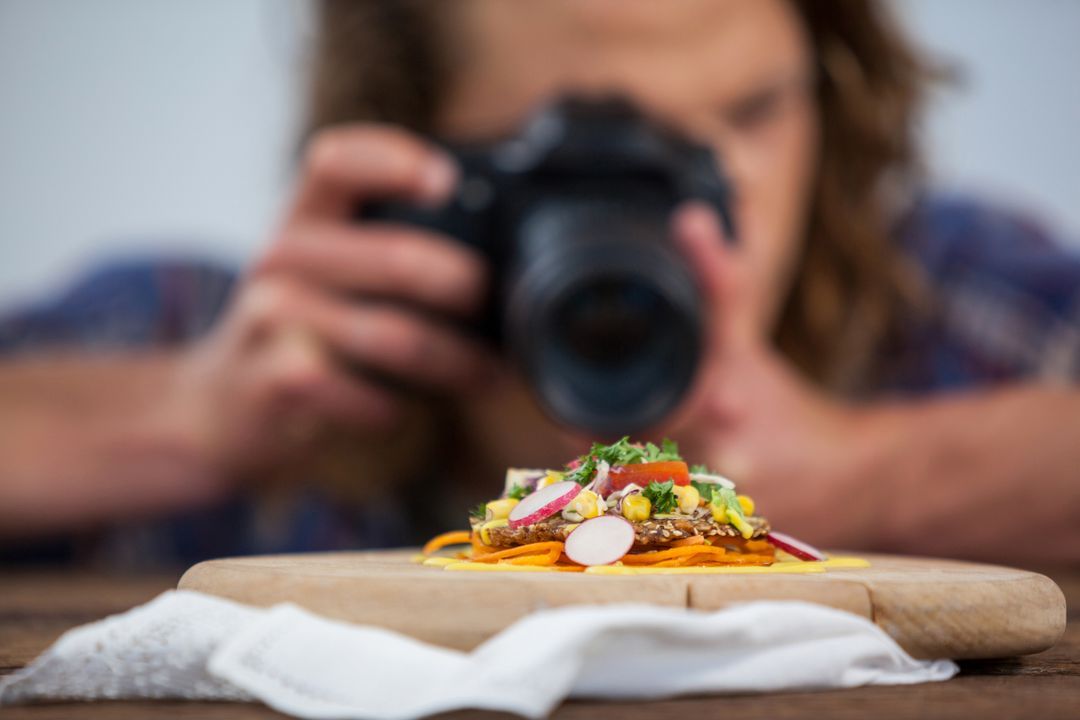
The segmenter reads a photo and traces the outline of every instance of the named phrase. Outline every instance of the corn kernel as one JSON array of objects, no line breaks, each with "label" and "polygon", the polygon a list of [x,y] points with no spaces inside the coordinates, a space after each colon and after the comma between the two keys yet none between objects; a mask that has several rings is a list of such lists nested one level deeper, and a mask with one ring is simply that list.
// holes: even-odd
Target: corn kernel
[{"label": "corn kernel", "polygon": [[487,503],[486,508],[486,520],[495,520],[507,518],[512,509],[517,505],[519,501],[513,498],[502,498]]},{"label": "corn kernel", "polygon": [[537,483],[536,489],[540,489],[558,482],[562,482],[565,478],[565,474],[557,471],[549,471],[546,476],[540,479]]},{"label": "corn kernel", "polygon": [[677,499],[679,511],[686,514],[690,513],[698,506],[700,499],[700,493],[695,487],[688,485],[686,486],[674,486],[673,491]]},{"label": "corn kernel", "polygon": [[737,495],[736,499],[743,511],[744,515],[751,516],[754,514],[755,507],[755,503],[749,496],[743,495]]},{"label": "corn kernel", "polygon": [[504,518],[490,521],[483,524],[480,528],[480,538],[484,545],[491,545],[490,529],[508,526],[508,519]]},{"label": "corn kernel", "polygon": [[731,523],[740,533],[741,536],[745,539],[750,539],[753,533],[753,527],[748,524],[743,518],[736,513],[729,513],[728,516]]},{"label": "corn kernel", "polygon": [[597,493],[589,490],[581,490],[570,504],[570,509],[576,512],[585,519],[589,519],[599,516],[602,512],[600,508],[599,497]]},{"label": "corn kernel", "polygon": [[726,506],[721,502],[714,502],[710,503],[710,509],[713,519],[718,523],[728,523],[728,515]]},{"label": "corn kernel", "polygon": [[651,503],[649,499],[640,494],[632,494],[623,498],[622,503],[622,513],[627,520],[638,522],[648,520],[652,511]]}]

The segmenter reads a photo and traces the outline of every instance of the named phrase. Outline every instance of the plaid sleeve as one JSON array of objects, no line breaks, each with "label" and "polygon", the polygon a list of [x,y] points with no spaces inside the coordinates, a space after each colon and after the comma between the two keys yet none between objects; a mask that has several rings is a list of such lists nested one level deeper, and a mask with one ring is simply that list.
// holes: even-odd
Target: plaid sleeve
[{"label": "plaid sleeve", "polygon": [[1080,380],[1080,253],[1057,242],[1039,226],[1022,217],[957,198],[935,198],[922,202],[903,229],[902,244],[923,269],[930,284],[936,315],[931,323],[913,333],[907,377],[900,383],[921,390],[948,387],[959,387],[1021,379],[1046,379],[1073,382]]},{"label": "plaid sleeve", "polygon": [[89,350],[168,346],[198,337],[209,329],[224,307],[235,280],[235,273],[225,267],[202,261],[184,260],[131,260],[102,266],[84,275],[59,297],[5,313],[0,312],[0,356],[63,349]]}]

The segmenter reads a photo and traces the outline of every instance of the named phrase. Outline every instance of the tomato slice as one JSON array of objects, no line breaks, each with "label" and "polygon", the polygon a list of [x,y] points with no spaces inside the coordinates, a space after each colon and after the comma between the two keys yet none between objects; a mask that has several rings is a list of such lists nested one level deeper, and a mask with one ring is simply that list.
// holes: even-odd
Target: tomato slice
[{"label": "tomato slice", "polygon": [[689,485],[689,470],[687,464],[681,461],[664,461],[616,466],[612,468],[609,473],[608,483],[611,491],[620,490],[632,483],[646,488],[651,482],[665,482],[670,479],[674,481],[675,485]]}]

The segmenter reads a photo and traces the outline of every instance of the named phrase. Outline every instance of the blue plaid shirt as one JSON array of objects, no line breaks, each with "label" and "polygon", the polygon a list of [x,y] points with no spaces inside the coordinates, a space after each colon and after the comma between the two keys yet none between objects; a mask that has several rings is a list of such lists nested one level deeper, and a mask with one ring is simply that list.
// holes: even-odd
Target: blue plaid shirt
[{"label": "blue plaid shirt", "polygon": [[1080,379],[1080,253],[1063,247],[1031,221],[959,198],[935,197],[920,203],[898,230],[897,241],[903,251],[921,267],[935,297],[936,312],[928,323],[913,323],[903,348],[904,357],[890,382],[897,389],[917,394],[1027,379],[1073,382]]},{"label": "blue plaid shirt", "polygon": [[[1026,379],[1054,379],[1071,383],[1080,377],[1080,255],[1057,244],[1034,223],[960,198],[937,196],[925,198],[897,229],[896,243],[920,267],[931,285],[938,309],[929,322],[914,322],[881,392],[926,393]],[[395,546],[418,539],[398,507],[391,505],[355,510],[341,509],[314,490],[301,490],[283,513],[278,507],[268,523],[255,499],[239,496],[216,508],[187,513],[159,521],[113,528],[87,536],[0,549],[0,561],[87,559],[112,566],[185,565],[207,557],[235,554]],[[78,349],[159,347],[189,342],[205,332],[222,312],[236,279],[234,270],[203,262],[151,259],[111,265],[90,274],[57,299],[0,316],[0,354],[32,353],[52,348]]]}]

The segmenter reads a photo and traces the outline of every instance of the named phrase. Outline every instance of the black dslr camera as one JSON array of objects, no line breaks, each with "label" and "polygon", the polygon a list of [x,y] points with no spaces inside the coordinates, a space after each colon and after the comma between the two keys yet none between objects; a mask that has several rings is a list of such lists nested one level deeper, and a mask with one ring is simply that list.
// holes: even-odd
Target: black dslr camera
[{"label": "black dslr camera", "polygon": [[727,188],[712,152],[652,122],[625,101],[565,99],[536,113],[516,136],[484,146],[449,146],[464,172],[457,193],[447,205],[435,211],[389,203],[365,207],[362,217],[406,222],[438,230],[480,250],[491,262],[493,282],[487,315],[478,321],[478,330],[501,347],[519,364],[543,408],[556,420],[603,437],[632,433],[657,424],[679,403],[693,379],[703,344],[703,318],[699,294],[689,267],[669,242],[669,217],[679,202],[699,198],[715,207],[733,238]]}]

